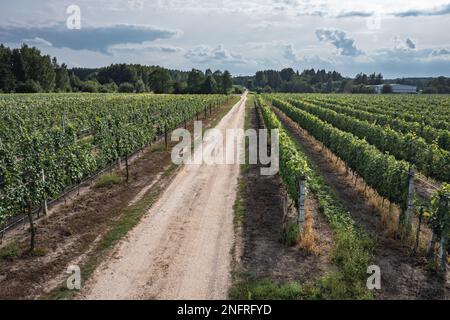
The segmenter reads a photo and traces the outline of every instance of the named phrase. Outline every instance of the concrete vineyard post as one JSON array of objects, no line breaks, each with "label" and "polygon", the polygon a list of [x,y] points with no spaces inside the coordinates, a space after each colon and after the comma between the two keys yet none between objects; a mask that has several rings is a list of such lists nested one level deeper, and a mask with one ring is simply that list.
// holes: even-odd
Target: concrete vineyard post
[{"label": "concrete vineyard post", "polygon": [[411,227],[414,213],[414,203],[415,183],[415,173],[414,171],[410,169],[408,173],[408,192],[407,205],[405,221],[405,225],[409,228]]},{"label": "concrete vineyard post", "polygon": [[164,128],[165,144],[166,151],[168,148],[168,137],[167,126],[165,123]]},{"label": "concrete vineyard post", "polygon": [[401,210],[398,223],[399,223],[399,227],[406,229],[408,232],[411,228],[411,224],[414,211],[414,175],[414,171],[409,167],[407,174],[407,193],[406,202],[401,205]]},{"label": "concrete vineyard post", "polygon": [[439,255],[439,262],[441,272],[446,272],[447,258],[448,235],[449,229],[448,222],[446,217],[449,213],[448,211],[449,203],[450,199],[448,193],[446,194],[440,195],[439,200],[438,207],[439,207],[438,211],[440,216],[441,226],[440,238]]},{"label": "concrete vineyard post", "polygon": [[305,209],[306,189],[306,177],[302,176],[301,176],[299,180],[299,189],[298,210],[298,223],[300,234],[302,234],[304,229],[305,217]]}]

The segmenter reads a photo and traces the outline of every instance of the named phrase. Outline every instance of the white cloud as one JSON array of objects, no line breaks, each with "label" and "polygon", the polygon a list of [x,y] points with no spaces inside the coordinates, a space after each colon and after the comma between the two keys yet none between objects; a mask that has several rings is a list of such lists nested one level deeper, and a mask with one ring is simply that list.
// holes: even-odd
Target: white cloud
[{"label": "white cloud", "polygon": [[0,27],[0,33],[5,41],[12,42],[20,42],[24,39],[32,39],[36,44],[36,38],[40,45],[50,43],[56,47],[64,47],[79,50],[83,49],[107,53],[110,46],[126,43],[132,43],[137,44],[149,41],[172,38],[180,35],[181,31],[145,25],[131,24],[116,24],[97,27],[87,26],[83,27],[79,30],[73,30],[69,29],[62,23],[57,23],[52,26],[20,27],[15,26]]},{"label": "white cloud", "polygon": [[52,43],[44,39],[37,37],[33,37],[35,38],[27,39],[22,39],[22,43],[23,42],[31,46],[35,46],[39,47],[43,46],[46,47],[52,47]]},{"label": "white cloud", "polygon": [[289,62],[284,66],[293,66],[297,68],[299,67],[307,69],[313,68],[318,69],[331,69],[338,61],[333,57],[319,57],[318,55],[314,55],[303,53],[298,52],[292,44],[286,44],[283,48],[283,57]]},{"label": "white cloud", "polygon": [[347,56],[357,56],[362,54],[363,52],[357,48],[353,39],[349,38],[345,32],[341,30],[333,29],[316,29],[316,35],[320,42],[326,42],[332,44],[337,50],[340,55]]},{"label": "white cloud", "polygon": [[435,57],[444,56],[450,56],[450,51],[449,49],[441,48],[439,49],[434,49],[430,54],[430,55]]},{"label": "white cloud", "polygon": [[406,46],[410,49],[415,49],[416,47],[416,45],[414,41],[409,38],[407,38],[405,42]]},{"label": "white cloud", "polygon": [[188,50],[184,56],[187,59],[193,62],[200,63],[212,63],[216,62],[230,64],[242,64],[246,63],[246,59],[245,59],[240,55],[226,50],[222,44],[221,44],[214,48],[210,46],[206,45],[199,46],[192,49]]},{"label": "white cloud", "polygon": [[156,45],[150,42],[145,42],[141,44],[127,44],[129,43],[114,45],[109,47],[108,51],[112,53],[140,53],[144,52],[169,53],[179,53],[183,51],[183,49],[175,46],[167,45]]},{"label": "white cloud", "polygon": [[416,46],[416,41],[410,38],[402,39],[398,37],[395,37],[394,40],[395,46],[394,44],[394,49],[403,51],[414,50],[416,49],[417,45]]},{"label": "white cloud", "polygon": [[[71,2],[58,0],[31,1],[27,0],[10,1],[0,1],[0,41],[11,46],[18,46],[23,40],[38,47],[45,53],[55,55],[59,61],[78,66],[101,66],[119,62],[154,64],[187,70],[193,68],[228,69],[236,74],[251,74],[260,69],[278,69],[291,65],[296,68],[331,68],[348,75],[354,75],[360,71],[369,72],[377,71],[396,76],[449,74],[450,19],[445,16],[450,0],[425,1],[421,0],[372,0],[368,1],[354,0],[127,0],[76,0],[82,11],[82,25],[96,29],[108,35],[95,38],[83,36],[78,39],[70,39],[63,34],[50,29],[67,19],[65,8]],[[381,23],[373,28],[367,22],[379,17]],[[134,29],[128,26],[148,26],[150,22],[155,27]],[[105,26],[117,26],[106,30],[99,30]],[[393,35],[399,39],[392,43]]]},{"label": "white cloud", "polygon": [[447,4],[439,6],[431,7],[432,8],[411,9],[404,11],[394,13],[395,16],[402,17],[407,17],[428,16],[435,16],[446,15],[450,14],[450,3],[447,3]]},{"label": "white cloud", "polygon": [[287,60],[295,62],[299,61],[299,58],[296,53],[292,44],[289,44],[285,46],[284,51],[284,56]]}]

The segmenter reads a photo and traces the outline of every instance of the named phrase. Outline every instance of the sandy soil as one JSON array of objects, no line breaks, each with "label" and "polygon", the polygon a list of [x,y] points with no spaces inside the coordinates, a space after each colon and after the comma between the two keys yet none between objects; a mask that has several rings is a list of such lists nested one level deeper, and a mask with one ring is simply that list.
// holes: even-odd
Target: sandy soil
[{"label": "sandy soil", "polygon": [[[237,180],[240,167],[238,163],[233,165],[186,165],[178,174],[154,206],[150,209],[136,228],[132,230],[127,238],[118,245],[112,258],[103,262],[97,269],[82,295],[83,299],[226,299],[230,279],[231,251],[234,239],[233,224],[233,206],[236,195]],[[226,129],[243,128],[246,96],[242,98],[221,121],[216,128],[225,133]],[[220,154],[220,146],[213,155]],[[238,142],[242,149],[242,141]]]}]

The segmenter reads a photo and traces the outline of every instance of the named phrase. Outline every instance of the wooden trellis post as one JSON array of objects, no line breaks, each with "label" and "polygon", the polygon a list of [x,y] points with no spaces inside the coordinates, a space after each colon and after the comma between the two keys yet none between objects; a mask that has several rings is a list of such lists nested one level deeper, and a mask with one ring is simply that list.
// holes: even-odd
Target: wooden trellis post
[{"label": "wooden trellis post", "polygon": [[126,172],[126,181],[129,182],[129,166],[128,157],[128,153],[127,151],[125,156]]},{"label": "wooden trellis post", "polygon": [[287,193],[283,194],[282,198],[283,214],[283,221],[285,218],[288,214],[288,193],[286,192]]},{"label": "wooden trellis post", "polygon": [[33,252],[35,248],[35,239],[36,231],[33,218],[32,209],[32,205],[30,200],[28,200],[27,203],[27,216],[29,221],[30,231],[30,251]]},{"label": "wooden trellis post", "polygon": [[439,254],[440,270],[443,272],[447,271],[446,270],[447,258],[447,250],[448,236],[446,232],[442,232],[444,233],[441,235]]},{"label": "wooden trellis post", "polygon": [[416,232],[416,240],[415,245],[413,250],[413,254],[416,254],[419,246],[420,239],[420,235],[422,220],[423,220],[424,208],[422,208],[424,207],[420,208],[420,211],[418,220],[418,224]]},{"label": "wooden trellis post", "polygon": [[306,177],[302,176],[301,176],[299,180],[299,189],[298,210],[298,223],[300,234],[303,234],[305,221],[305,210],[306,190]]}]

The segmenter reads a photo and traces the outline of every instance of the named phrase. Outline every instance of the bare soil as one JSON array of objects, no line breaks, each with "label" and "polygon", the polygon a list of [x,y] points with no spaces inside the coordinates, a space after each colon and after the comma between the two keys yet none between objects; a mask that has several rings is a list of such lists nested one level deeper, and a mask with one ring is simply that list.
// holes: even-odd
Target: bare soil
[{"label": "bare soil", "polygon": [[366,197],[363,190],[367,188],[356,188],[350,176],[346,173],[342,162],[338,161],[326,151],[320,143],[294,122],[276,108],[273,108],[279,118],[289,131],[303,147],[311,161],[317,166],[329,186],[333,188],[345,207],[349,210],[353,218],[363,230],[376,239],[376,246],[375,250],[376,264],[381,267],[382,289],[375,294],[378,299],[449,299],[449,279],[431,269],[422,258],[410,255],[410,246],[400,239],[395,239],[386,229],[381,220],[380,213],[374,205]]}]

